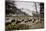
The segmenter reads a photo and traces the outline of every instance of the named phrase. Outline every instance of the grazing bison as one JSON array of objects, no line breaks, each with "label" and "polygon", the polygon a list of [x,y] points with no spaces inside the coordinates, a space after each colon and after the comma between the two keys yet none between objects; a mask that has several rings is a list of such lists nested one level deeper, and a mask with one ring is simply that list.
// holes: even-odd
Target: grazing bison
[{"label": "grazing bison", "polygon": [[29,21],[29,22],[33,20],[31,19],[27,21]]},{"label": "grazing bison", "polygon": [[35,19],[34,19],[33,23],[37,20]]},{"label": "grazing bison", "polygon": [[26,24],[28,21],[25,21]]},{"label": "grazing bison", "polygon": [[15,19],[14,19],[10,22],[15,22]]},{"label": "grazing bison", "polygon": [[17,21],[16,24],[21,23],[21,21]]},{"label": "grazing bison", "polygon": [[25,19],[21,20],[24,21],[24,20]]}]

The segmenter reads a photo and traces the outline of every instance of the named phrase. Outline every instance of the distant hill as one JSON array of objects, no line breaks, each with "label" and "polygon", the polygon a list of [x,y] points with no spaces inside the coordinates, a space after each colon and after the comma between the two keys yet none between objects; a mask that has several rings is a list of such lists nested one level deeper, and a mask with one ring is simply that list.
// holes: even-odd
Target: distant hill
[{"label": "distant hill", "polygon": [[22,9],[20,9],[14,10],[15,14],[13,15],[18,16],[30,16],[28,14],[22,11],[20,10]]}]

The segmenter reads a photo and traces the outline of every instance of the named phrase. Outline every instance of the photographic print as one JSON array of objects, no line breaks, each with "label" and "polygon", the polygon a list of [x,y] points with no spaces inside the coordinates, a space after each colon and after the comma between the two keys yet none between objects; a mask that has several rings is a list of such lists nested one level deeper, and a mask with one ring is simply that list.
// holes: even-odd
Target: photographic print
[{"label": "photographic print", "polygon": [[5,29],[6,31],[11,30],[22,30],[35,29],[40,29],[44,28],[44,2],[39,2],[27,1],[19,1],[13,0],[15,1],[11,0],[5,0]]}]

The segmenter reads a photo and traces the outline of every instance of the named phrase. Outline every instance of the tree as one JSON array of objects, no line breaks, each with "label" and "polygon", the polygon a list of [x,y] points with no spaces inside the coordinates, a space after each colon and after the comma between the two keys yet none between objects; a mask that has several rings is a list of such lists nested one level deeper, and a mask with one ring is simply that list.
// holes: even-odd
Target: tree
[{"label": "tree", "polygon": [[6,12],[5,10],[6,15],[11,14],[9,13],[14,14],[15,14],[16,11],[14,10],[18,10],[17,9],[14,3],[16,2],[12,1],[6,1],[5,4],[6,8],[5,6],[6,10],[5,8]]}]

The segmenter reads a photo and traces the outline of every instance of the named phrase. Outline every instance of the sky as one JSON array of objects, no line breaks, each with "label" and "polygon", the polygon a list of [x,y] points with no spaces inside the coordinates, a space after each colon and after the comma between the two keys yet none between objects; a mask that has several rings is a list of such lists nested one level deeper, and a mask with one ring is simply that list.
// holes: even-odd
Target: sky
[{"label": "sky", "polygon": [[[31,2],[27,1],[29,2],[22,1],[24,2],[12,0],[10,1],[15,1],[16,7],[19,9],[21,9],[21,11],[26,13],[32,16],[32,11],[35,11],[36,13],[35,4],[34,2]],[[38,2],[36,4],[37,8],[37,11],[40,12],[40,6]],[[23,7],[23,11],[22,9]]]},{"label": "sky", "polygon": [[[32,16],[32,11],[35,11],[36,13],[35,4],[34,2],[15,2],[17,8],[22,9],[23,7],[23,10],[20,10]],[[40,13],[40,8],[39,3],[36,3],[38,13],[39,11]]]}]

